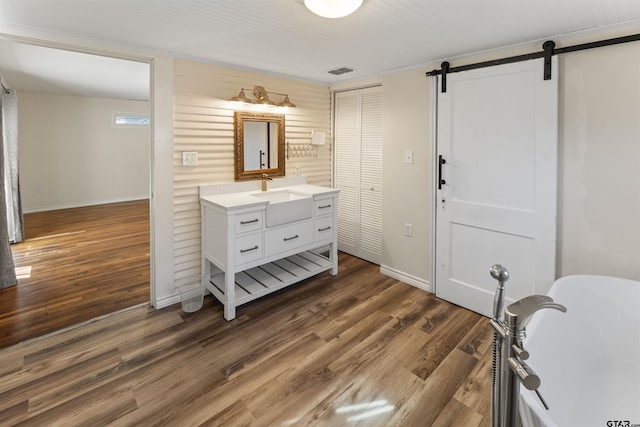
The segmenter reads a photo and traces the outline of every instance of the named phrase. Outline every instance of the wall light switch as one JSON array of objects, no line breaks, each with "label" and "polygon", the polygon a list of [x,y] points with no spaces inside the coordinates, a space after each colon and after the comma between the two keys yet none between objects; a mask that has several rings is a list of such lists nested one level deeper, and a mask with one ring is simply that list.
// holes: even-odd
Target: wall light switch
[{"label": "wall light switch", "polygon": [[404,230],[404,235],[408,237],[412,237],[413,233],[413,228],[411,223],[405,223],[404,226],[405,232]]},{"label": "wall light switch", "polygon": [[198,164],[198,152],[182,152],[182,165],[185,166],[197,166]]},{"label": "wall light switch", "polygon": [[408,164],[412,164],[413,162],[413,151],[411,150],[405,150],[404,155],[404,163]]}]

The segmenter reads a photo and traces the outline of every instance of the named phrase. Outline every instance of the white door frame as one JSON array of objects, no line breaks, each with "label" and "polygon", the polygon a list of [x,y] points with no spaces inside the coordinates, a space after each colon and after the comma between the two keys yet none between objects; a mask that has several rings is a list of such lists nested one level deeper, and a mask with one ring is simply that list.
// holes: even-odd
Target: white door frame
[{"label": "white door frame", "polygon": [[429,291],[436,294],[436,217],[438,205],[437,202],[437,193],[434,188],[437,184],[437,133],[438,93],[440,85],[440,77],[436,76],[430,76],[431,85],[429,95],[429,107],[430,111],[429,118],[429,157],[432,161],[430,171],[430,181],[428,198],[431,202],[429,213],[429,219],[428,223],[430,240],[429,245],[429,251],[428,255],[430,260],[429,279]]},{"label": "white door frame", "polygon": [[5,33],[0,33],[0,37],[16,42],[38,46],[145,63],[149,64],[150,82],[149,95],[151,124],[149,176],[150,224],[150,287],[149,292],[150,304],[156,308],[162,308],[177,302],[179,297],[174,294],[173,208],[173,175],[165,171],[172,171],[173,159],[173,58],[118,51],[107,50],[78,44],[72,45],[56,41],[44,40],[39,38]]}]

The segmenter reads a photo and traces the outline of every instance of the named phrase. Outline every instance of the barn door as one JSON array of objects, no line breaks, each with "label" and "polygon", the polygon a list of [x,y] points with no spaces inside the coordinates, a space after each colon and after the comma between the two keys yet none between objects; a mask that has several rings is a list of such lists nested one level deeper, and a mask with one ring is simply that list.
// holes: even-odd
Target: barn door
[{"label": "barn door", "polygon": [[507,302],[535,293],[546,293],[555,278],[556,199],[557,157],[557,62],[554,57],[552,80],[543,80],[543,59],[517,63],[451,74],[447,75],[447,91],[438,95],[437,141],[438,167],[441,171],[441,182],[436,193],[436,293],[439,297],[487,316],[491,315],[496,282],[489,276],[489,268],[497,262],[509,268],[511,278],[506,285]]}]

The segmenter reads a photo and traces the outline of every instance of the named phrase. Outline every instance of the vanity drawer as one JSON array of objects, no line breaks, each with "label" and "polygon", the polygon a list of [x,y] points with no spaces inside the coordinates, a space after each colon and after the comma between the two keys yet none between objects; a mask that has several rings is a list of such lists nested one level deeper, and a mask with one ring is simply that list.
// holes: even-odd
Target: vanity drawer
[{"label": "vanity drawer", "polygon": [[273,230],[265,231],[265,256],[269,256],[309,244],[313,242],[314,234],[313,227],[314,221],[304,221],[306,222],[297,223]]},{"label": "vanity drawer", "polygon": [[235,238],[234,243],[235,261],[235,265],[239,265],[262,258],[263,256],[263,247],[262,232],[258,232]]},{"label": "vanity drawer", "polygon": [[317,241],[332,238],[334,234],[334,225],[333,216],[326,216],[315,220],[314,232],[315,240]]},{"label": "vanity drawer", "polygon": [[235,215],[234,218],[234,233],[238,234],[251,231],[261,230],[263,226],[263,210],[257,210],[253,211]]},{"label": "vanity drawer", "polygon": [[320,216],[334,213],[334,198],[327,198],[325,199],[316,200],[314,203],[315,216]]}]

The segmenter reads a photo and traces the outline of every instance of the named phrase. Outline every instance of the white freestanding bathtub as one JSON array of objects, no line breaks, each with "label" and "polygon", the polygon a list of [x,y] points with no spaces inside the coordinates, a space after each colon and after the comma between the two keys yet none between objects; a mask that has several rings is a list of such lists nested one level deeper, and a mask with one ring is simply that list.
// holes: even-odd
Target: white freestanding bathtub
[{"label": "white freestanding bathtub", "polygon": [[569,276],[555,281],[549,293],[555,302],[565,305],[568,311],[564,313],[554,310],[541,310],[535,314],[526,329],[527,335],[523,342],[525,349],[530,352],[530,358],[526,362],[541,378],[540,392],[550,407],[549,412],[544,408],[534,393],[521,386],[520,412],[524,427],[542,426],[579,427],[595,426],[599,427],[640,425],[640,282],[603,276]]}]

